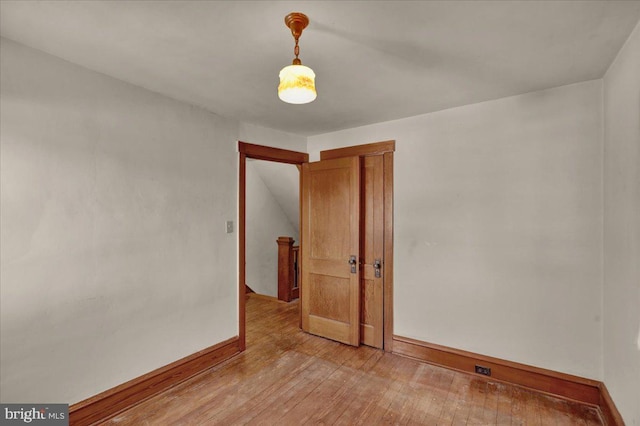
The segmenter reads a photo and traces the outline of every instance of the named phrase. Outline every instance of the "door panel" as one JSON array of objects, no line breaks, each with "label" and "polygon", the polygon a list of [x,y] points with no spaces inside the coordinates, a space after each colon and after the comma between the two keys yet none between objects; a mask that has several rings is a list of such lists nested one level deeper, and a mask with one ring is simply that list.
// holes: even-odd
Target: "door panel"
[{"label": "door panel", "polygon": [[383,265],[380,269],[380,277],[375,276],[374,262],[377,258],[383,264],[384,242],[384,202],[383,155],[363,157],[361,176],[362,187],[361,192],[362,218],[361,233],[361,256],[363,260],[361,292],[362,296],[361,329],[361,343],[378,348],[383,348]]},{"label": "door panel", "polygon": [[[302,327],[304,331],[356,346],[360,344],[360,269],[357,264],[360,246],[360,161],[357,156],[302,164],[302,219],[301,223],[302,277],[300,288],[302,309]],[[356,256],[356,265],[354,273],[349,263],[350,256]]]},{"label": "door panel", "polygon": [[349,302],[350,298],[349,289],[349,278],[339,278],[327,275],[311,274],[309,285],[309,314],[313,316],[320,316],[345,323],[350,322],[349,311]]},{"label": "door panel", "polygon": [[[310,175],[310,202],[314,204],[309,213],[309,224],[313,232],[313,237],[310,241],[310,255],[312,259],[325,259],[336,260],[353,254],[350,245],[350,234],[346,232],[337,232],[335,218],[349,218],[351,207],[350,202],[350,172],[349,168],[335,168],[331,169],[312,171]],[[343,224],[348,225],[348,220]]]}]

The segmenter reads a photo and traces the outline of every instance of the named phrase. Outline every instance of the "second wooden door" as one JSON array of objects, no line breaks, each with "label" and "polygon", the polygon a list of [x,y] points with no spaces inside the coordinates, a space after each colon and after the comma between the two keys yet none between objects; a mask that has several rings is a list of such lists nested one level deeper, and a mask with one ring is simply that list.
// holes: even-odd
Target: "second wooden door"
[{"label": "second wooden door", "polygon": [[361,343],[372,347],[383,348],[383,315],[384,219],[384,163],[382,155],[362,157],[361,170],[361,237],[360,254],[362,261],[361,288]]}]

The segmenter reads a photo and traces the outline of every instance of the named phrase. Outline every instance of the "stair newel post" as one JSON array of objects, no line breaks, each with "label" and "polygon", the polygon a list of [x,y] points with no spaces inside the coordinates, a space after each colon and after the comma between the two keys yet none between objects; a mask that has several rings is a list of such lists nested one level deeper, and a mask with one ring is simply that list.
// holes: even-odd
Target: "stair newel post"
[{"label": "stair newel post", "polygon": [[294,238],[281,236],[277,239],[278,249],[278,299],[288,302],[292,300],[291,290],[293,279],[293,248]]}]

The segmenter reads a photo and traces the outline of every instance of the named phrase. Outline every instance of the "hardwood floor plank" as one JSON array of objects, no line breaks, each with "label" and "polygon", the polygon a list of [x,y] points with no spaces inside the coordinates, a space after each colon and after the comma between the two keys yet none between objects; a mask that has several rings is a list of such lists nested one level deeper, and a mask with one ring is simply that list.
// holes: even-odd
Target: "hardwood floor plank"
[{"label": "hardwood floor plank", "polygon": [[392,400],[385,414],[382,419],[382,423],[402,424],[407,423],[411,417],[410,408],[415,404],[414,399],[419,398],[420,394],[412,391],[412,383],[415,389],[415,378],[419,373],[420,366],[413,363],[407,363],[398,372],[396,377],[401,383],[401,387]]},{"label": "hardwood floor plank", "polygon": [[556,398],[522,388],[434,366],[367,347],[356,348],[304,333],[299,330],[298,302],[284,303],[248,295],[246,302],[247,316],[247,350],[240,354],[120,414],[103,424],[120,425],[296,425],[302,424],[355,425],[398,424],[409,425],[603,425],[599,412],[595,407]]},{"label": "hardwood floor plank", "polygon": [[487,382],[487,390],[484,407],[483,408],[483,417],[485,424],[497,424],[498,398],[501,391],[501,387],[500,384],[493,382]]},{"label": "hardwood floor plank", "polygon": [[[321,360],[332,365],[332,371],[315,388],[296,404],[293,408],[286,413],[281,420],[286,423],[293,423],[301,424],[309,422],[315,415],[320,415],[327,410],[332,409],[335,402],[334,396],[346,382],[350,375],[344,370],[340,368],[348,359],[356,355],[357,350],[346,345],[342,345],[333,352],[333,356],[331,360],[320,357]],[[322,405],[318,405],[318,401],[323,401]]]},{"label": "hardwood floor plank", "polygon": [[451,384],[453,380],[453,376],[449,370],[437,368],[433,377],[433,386],[430,391],[431,401],[425,417],[428,418],[435,418],[440,419]]},{"label": "hardwood floor plank", "polygon": [[355,424],[362,424],[362,422],[356,419],[364,419],[371,406],[375,404],[382,396],[385,391],[385,383],[383,379],[373,374],[373,369],[380,368],[378,365],[383,359],[384,353],[381,351],[377,351],[374,357],[375,361],[367,372],[361,376],[361,380],[352,390],[351,399],[345,409],[336,420],[336,424],[348,425]]},{"label": "hardwood floor plank", "polygon": [[401,382],[391,379],[399,373],[402,364],[395,363],[395,355],[385,354],[372,370],[373,377],[378,378],[381,383],[377,386],[383,391],[380,393],[376,393],[366,408],[358,419],[357,424],[374,424],[380,421],[385,415],[397,393],[399,392],[402,386]]},{"label": "hardwood floor plank", "polygon": [[484,404],[486,399],[487,383],[485,380],[476,379],[471,381],[470,392],[471,397],[470,402],[470,411],[467,420],[467,424],[472,425],[480,425],[484,424]]},{"label": "hardwood floor plank", "polygon": [[538,426],[542,426],[541,421],[539,409],[538,398],[533,393],[524,391],[521,395],[523,395],[526,400],[524,413],[525,411],[526,423],[527,425]]},{"label": "hardwood floor plank", "polygon": [[497,406],[496,425],[511,425],[511,403],[512,403],[510,390],[507,385],[502,384],[497,400]]},{"label": "hardwood floor plank", "polygon": [[433,381],[432,379],[437,369],[429,364],[421,364],[417,370],[411,385],[414,391],[414,404],[411,410],[411,413],[407,420],[407,424],[411,425],[416,424],[424,424],[432,399],[428,397],[429,395],[428,388]]},{"label": "hardwood floor plank", "polygon": [[293,384],[289,392],[285,395],[281,395],[277,402],[270,405],[266,405],[262,407],[255,413],[246,413],[244,417],[250,417],[246,424],[253,425],[258,425],[273,424],[281,419],[304,398],[326,379],[326,376],[333,371],[333,367],[330,363],[322,362],[312,363],[309,368],[304,371],[301,376],[301,380]]},{"label": "hardwood floor plank", "polygon": [[367,374],[378,362],[383,352],[372,349],[358,352],[365,355],[364,357],[355,357],[346,362],[340,369],[347,374],[347,378],[344,383],[334,395],[331,401],[324,410],[318,410],[318,413],[311,418],[312,422],[324,424],[335,424],[350,405],[356,395],[356,391],[362,387],[367,378]]}]

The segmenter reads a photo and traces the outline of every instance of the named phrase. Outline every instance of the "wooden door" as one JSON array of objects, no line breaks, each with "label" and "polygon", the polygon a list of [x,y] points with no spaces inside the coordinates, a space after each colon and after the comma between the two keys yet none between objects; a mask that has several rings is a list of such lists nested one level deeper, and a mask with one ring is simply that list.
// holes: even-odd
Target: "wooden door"
[{"label": "wooden door", "polygon": [[[361,157],[361,250],[361,343],[388,351],[392,351],[393,337],[393,154],[395,150],[395,140],[320,151],[321,161],[356,156]],[[380,259],[379,277],[376,276],[375,260]]]},{"label": "wooden door", "polygon": [[307,332],[358,347],[360,340],[360,269],[359,265],[360,233],[360,157],[349,157],[303,164],[302,169],[302,219],[301,223],[302,279],[300,288],[302,309],[302,329]]},{"label": "wooden door", "polygon": [[361,256],[362,260],[361,293],[361,343],[370,346],[378,348],[383,348],[384,325],[383,318],[383,291],[384,219],[384,157],[379,155],[364,157],[362,160],[361,183]]}]

